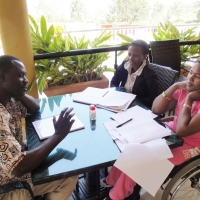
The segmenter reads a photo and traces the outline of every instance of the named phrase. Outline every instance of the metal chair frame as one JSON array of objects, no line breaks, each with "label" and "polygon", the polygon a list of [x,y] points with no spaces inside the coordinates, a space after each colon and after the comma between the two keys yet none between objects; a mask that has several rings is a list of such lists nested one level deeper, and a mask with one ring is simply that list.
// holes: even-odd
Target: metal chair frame
[{"label": "metal chair frame", "polygon": [[[198,200],[200,189],[200,180],[199,182],[200,176],[200,155],[198,155],[179,165],[174,167],[173,169],[162,185],[161,188],[163,191],[162,195],[161,200],[184,200],[193,199],[191,195],[195,195],[195,198],[193,198]],[[134,188],[134,195],[132,196],[138,196],[140,191],[141,187],[140,185],[136,184]],[[179,192],[183,192],[184,188],[187,183],[188,180],[191,186],[186,188],[186,193],[182,194]]]}]

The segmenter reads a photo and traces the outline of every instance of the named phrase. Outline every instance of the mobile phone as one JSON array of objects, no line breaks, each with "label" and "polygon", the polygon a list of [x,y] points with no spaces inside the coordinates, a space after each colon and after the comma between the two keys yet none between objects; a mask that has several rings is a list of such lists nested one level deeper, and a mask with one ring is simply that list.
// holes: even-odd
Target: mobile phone
[{"label": "mobile phone", "polygon": [[155,121],[164,127],[170,130],[171,131],[171,135],[163,137],[166,141],[166,142],[168,145],[170,149],[172,149],[183,145],[184,141],[181,137],[177,136],[175,132],[169,127],[168,127],[166,123],[162,122],[159,117],[158,117],[154,119]]},{"label": "mobile phone", "polygon": [[172,149],[183,145],[183,141],[184,142],[182,138],[176,135],[171,135],[163,137],[163,140],[164,138],[170,149]]}]

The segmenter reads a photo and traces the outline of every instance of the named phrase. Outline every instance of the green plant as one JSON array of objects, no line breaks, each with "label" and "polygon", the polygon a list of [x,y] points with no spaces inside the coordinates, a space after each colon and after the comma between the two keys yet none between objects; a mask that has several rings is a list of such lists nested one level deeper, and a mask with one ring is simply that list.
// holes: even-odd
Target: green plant
[{"label": "green plant", "polygon": [[53,25],[51,25],[48,29],[46,20],[44,16],[41,16],[40,21],[40,27],[31,15],[29,15],[30,22],[30,27],[32,42],[33,53],[36,54],[44,53],[55,52],[69,51],[69,47],[65,40],[62,37],[62,33],[58,32],[60,31],[55,31],[55,29]]},{"label": "green plant", "polygon": [[[159,23],[157,30],[157,32],[153,32],[153,36],[156,41],[163,40],[178,39],[181,41],[191,41],[198,40],[200,39],[199,35],[196,35],[195,30],[196,32],[196,27],[191,28],[183,32],[181,32],[169,21],[164,22],[166,23]],[[199,45],[185,45],[180,47],[181,57],[183,59],[189,59],[194,56],[198,56],[198,55],[200,52],[200,50]]]},{"label": "green plant", "polygon": [[[109,56],[108,53],[97,53],[95,54],[87,54],[75,56],[60,57],[60,58],[48,60],[48,59],[43,60],[39,60],[35,62],[36,74],[36,79],[30,84],[30,90],[37,81],[39,93],[42,93],[46,84],[48,87],[64,85],[81,82],[100,79],[105,71],[114,71],[114,69],[101,64],[110,57]],[[47,27],[45,19],[43,15],[40,20],[40,28],[32,16],[30,16],[31,28],[32,44],[34,53],[38,53],[61,52],[80,49],[96,48],[108,46],[104,43],[111,38],[112,34],[106,30],[104,31],[98,36],[93,40],[87,40],[84,35],[79,39],[68,34],[66,38],[63,38],[62,34],[63,30],[62,27],[57,27],[55,28],[52,24],[48,29]]]},{"label": "green plant", "polygon": [[[200,40],[200,35],[196,35],[196,27],[191,28],[183,32],[181,32],[169,21],[164,22],[166,23],[159,23],[157,30],[157,32],[152,32],[153,36],[156,41],[161,40],[179,39],[181,41],[189,41]],[[193,57],[198,57],[200,53],[200,46],[198,45],[184,45],[180,47],[181,58],[185,60],[189,59]],[[120,44],[122,45],[126,45],[130,44],[133,40],[133,39],[123,34],[119,33],[118,32],[118,36],[123,40],[125,40]],[[126,51],[121,51],[117,54],[120,55]]]},{"label": "green plant", "polygon": [[[131,38],[126,35],[119,33],[117,33],[118,36],[123,40],[125,40],[120,44],[123,46],[127,46],[134,40]],[[128,51],[126,50],[121,50],[123,51],[119,51],[117,55],[119,56]],[[127,59],[127,55],[124,59],[124,60]]]}]

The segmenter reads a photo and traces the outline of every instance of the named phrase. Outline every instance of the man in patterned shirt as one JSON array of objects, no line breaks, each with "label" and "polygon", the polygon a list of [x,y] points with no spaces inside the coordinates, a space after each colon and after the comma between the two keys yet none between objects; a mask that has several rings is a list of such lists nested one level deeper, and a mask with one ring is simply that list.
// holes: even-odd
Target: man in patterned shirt
[{"label": "man in patterned shirt", "polygon": [[[18,59],[14,57],[5,55],[0,57],[0,186],[14,180],[26,180],[31,185],[34,195],[37,196],[43,195],[45,199],[52,200],[54,199],[65,200],[69,199],[77,182],[78,177],[76,176],[36,186],[32,185],[30,173],[33,170],[43,161],[54,148],[60,142],[66,137],[74,121],[75,120],[71,120],[74,114],[70,114],[72,109],[65,108],[60,114],[58,121],[54,120],[55,133],[38,147],[29,151],[24,151],[24,146],[22,136],[22,128],[21,119],[25,117],[27,112],[31,114],[35,113],[39,110],[39,106],[35,100],[30,96],[26,94],[28,81],[26,77],[26,71],[22,62]],[[16,199],[25,200],[29,199],[28,194],[21,190],[5,194],[0,196],[0,199]]]}]

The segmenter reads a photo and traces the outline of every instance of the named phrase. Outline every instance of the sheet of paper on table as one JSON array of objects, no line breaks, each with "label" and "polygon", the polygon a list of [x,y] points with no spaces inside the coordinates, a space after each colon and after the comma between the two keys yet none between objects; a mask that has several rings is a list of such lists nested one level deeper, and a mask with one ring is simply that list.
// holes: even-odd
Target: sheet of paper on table
[{"label": "sheet of paper on table", "polygon": [[134,122],[134,120],[133,120],[129,123],[118,128],[116,128],[117,132],[122,136],[130,143],[142,143],[167,136],[171,134],[171,131],[160,125],[154,120],[152,119],[148,120],[139,122]]},{"label": "sheet of paper on table", "polygon": [[[126,111],[111,115],[112,120],[104,123],[105,126],[112,139],[114,140],[121,152],[124,149],[126,144],[132,142],[130,143],[136,142],[141,143],[149,141],[166,136],[171,134],[171,131],[166,129],[153,120],[153,119],[158,116],[154,114],[150,111],[144,109],[138,106],[134,106],[134,107],[127,109]],[[116,128],[116,126],[130,119],[131,118],[133,119],[119,128]]]},{"label": "sheet of paper on table", "polygon": [[136,106],[130,108],[126,110],[126,111],[111,115],[111,118],[120,123],[122,123],[126,121],[127,121],[132,118],[135,121],[143,121],[151,119],[153,119],[158,116],[154,114],[151,110],[147,110],[142,108],[141,107],[136,105]]},{"label": "sheet of paper on table", "polygon": [[144,143],[143,144],[148,147],[152,149],[157,151],[161,156],[162,154],[162,158],[167,158],[165,159],[172,158],[173,156],[173,155],[170,149],[165,140],[166,139],[159,138],[161,139],[157,139]]},{"label": "sheet of paper on table", "polygon": [[124,149],[126,144],[128,144],[128,143],[123,136],[122,136],[117,132],[116,127],[119,123],[113,120],[112,121],[104,122],[104,126],[105,126],[112,139],[113,139],[120,150],[120,151],[124,151],[122,150]]},{"label": "sheet of paper on table", "polygon": [[141,143],[146,142],[166,136],[171,134],[170,130],[163,127],[153,120],[148,120],[144,122],[140,122],[138,123],[133,120],[129,122],[125,125],[119,128],[115,128],[119,123],[113,120],[106,122],[103,123],[111,137],[115,142],[120,150],[121,152],[124,149],[126,144],[129,143]]},{"label": "sheet of paper on table", "polygon": [[[50,118],[40,119],[42,120],[37,120],[33,122],[32,123],[40,139],[41,140],[46,139],[51,136],[55,133],[55,131],[53,123],[53,117],[48,117]],[[84,124],[77,118],[78,117],[74,115],[74,116],[71,118],[75,120],[75,121],[72,126],[70,130],[70,132],[71,132],[81,129],[85,128]],[[59,116],[56,116],[57,120]]]},{"label": "sheet of paper on table", "polygon": [[174,166],[171,162],[166,159],[172,157],[172,155],[168,146],[163,139],[159,139],[150,142],[141,144],[135,143],[131,143],[127,144],[125,148],[115,163],[114,166],[118,168],[126,174],[148,192],[153,196],[154,196]]}]

